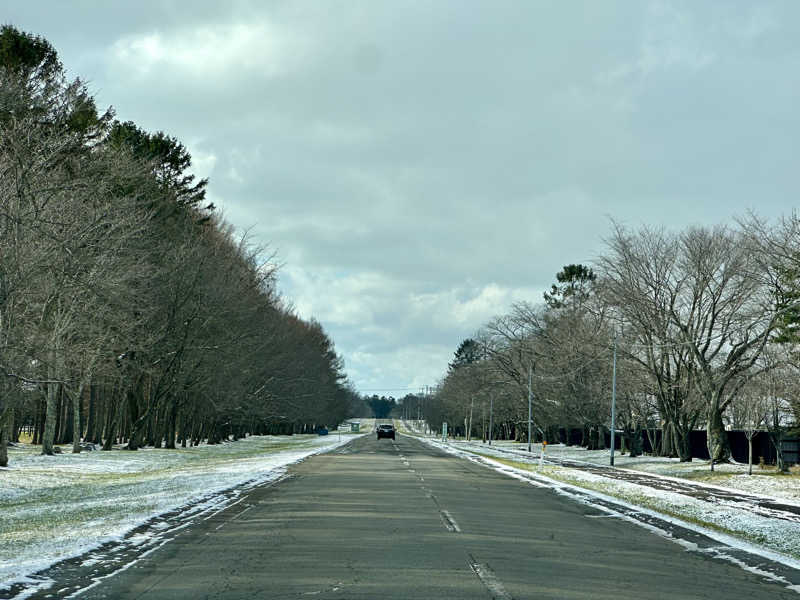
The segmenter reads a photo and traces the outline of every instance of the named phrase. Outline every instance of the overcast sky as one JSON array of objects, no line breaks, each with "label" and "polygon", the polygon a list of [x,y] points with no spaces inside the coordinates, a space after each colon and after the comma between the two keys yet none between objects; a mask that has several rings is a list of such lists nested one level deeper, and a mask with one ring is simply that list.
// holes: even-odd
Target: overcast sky
[{"label": "overcast sky", "polygon": [[209,195],[230,221],[278,253],[281,289],[303,317],[317,317],[334,339],[352,381],[361,391],[383,389],[397,397],[440,379],[459,342],[518,299],[537,301],[564,264],[590,261],[602,252],[611,217],[632,226],[661,223],[670,228],[730,221],[750,209],[773,219],[796,206],[800,165],[800,2],[532,1],[442,1],[240,2],[194,1],[81,2],[3,0],[3,21],[45,37],[55,46],[70,74],[88,80],[101,108],[113,104],[120,119],[176,136],[191,150],[198,175],[210,177]]}]

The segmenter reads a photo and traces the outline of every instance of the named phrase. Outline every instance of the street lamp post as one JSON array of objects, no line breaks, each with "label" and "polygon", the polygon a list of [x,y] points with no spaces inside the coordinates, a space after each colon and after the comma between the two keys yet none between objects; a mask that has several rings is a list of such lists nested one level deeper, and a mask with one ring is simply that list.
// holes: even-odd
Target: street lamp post
[{"label": "street lamp post", "polygon": [[529,365],[528,392],[528,449],[529,454],[532,450],[531,444],[532,440],[531,438],[532,436],[532,365]]},{"label": "street lamp post", "polygon": [[490,409],[489,430],[489,434],[488,445],[491,446],[493,438],[493,401],[494,393],[490,391]]},{"label": "street lamp post", "polygon": [[617,351],[617,335],[615,330],[614,336],[613,355],[612,384],[612,393],[611,416],[611,432],[610,455],[610,466],[614,466],[615,442],[615,411],[616,389],[616,373]]},{"label": "street lamp post", "polygon": [[469,423],[467,433],[467,442],[471,441],[471,435],[473,418],[474,398],[475,397],[471,397],[469,417]]}]

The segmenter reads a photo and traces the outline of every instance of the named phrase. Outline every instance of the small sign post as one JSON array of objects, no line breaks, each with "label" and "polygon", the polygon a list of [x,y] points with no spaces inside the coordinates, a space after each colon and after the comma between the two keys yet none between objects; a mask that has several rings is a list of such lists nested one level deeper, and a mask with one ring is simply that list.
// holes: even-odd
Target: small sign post
[{"label": "small sign post", "polygon": [[542,449],[540,453],[539,469],[540,468],[541,469],[543,465],[543,460],[546,453],[547,443],[547,441],[543,441],[542,444]]},{"label": "small sign post", "polygon": [[442,427],[442,442],[446,442],[447,440],[447,422],[443,422]]}]

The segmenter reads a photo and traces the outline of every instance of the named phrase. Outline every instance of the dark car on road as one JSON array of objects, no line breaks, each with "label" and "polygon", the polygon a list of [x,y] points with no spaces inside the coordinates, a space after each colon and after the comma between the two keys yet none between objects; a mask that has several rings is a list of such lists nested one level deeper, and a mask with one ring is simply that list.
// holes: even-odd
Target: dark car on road
[{"label": "dark car on road", "polygon": [[382,424],[377,427],[377,438],[379,441],[382,437],[387,438],[395,439],[395,427],[391,424]]}]

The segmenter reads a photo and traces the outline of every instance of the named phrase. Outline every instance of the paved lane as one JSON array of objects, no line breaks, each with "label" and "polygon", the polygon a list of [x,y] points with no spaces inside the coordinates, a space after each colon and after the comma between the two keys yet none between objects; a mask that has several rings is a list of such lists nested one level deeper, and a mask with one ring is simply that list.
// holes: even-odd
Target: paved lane
[{"label": "paved lane", "polygon": [[251,598],[452,599],[522,599],[761,598],[798,598],[797,594],[730,564],[690,552],[643,529],[596,510],[458,458],[445,455],[412,438],[399,436],[396,442],[366,436],[333,453],[314,457],[292,468],[292,478],[273,486],[254,490],[243,502],[188,530],[129,569],[85,593],[81,598],[148,599]]}]

